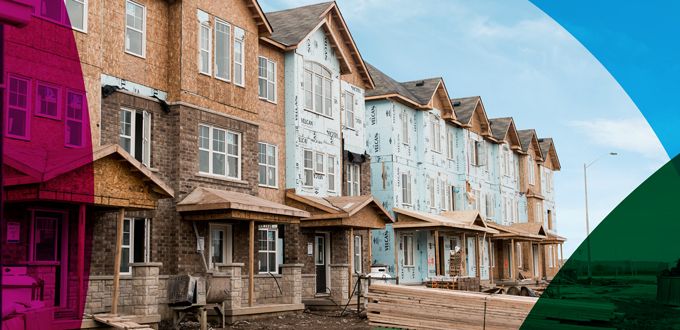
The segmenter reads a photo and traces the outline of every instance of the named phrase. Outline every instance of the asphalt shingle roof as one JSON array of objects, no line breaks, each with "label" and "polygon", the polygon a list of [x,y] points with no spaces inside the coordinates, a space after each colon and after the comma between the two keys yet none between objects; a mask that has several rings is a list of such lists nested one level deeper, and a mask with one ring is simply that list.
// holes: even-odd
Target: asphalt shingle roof
[{"label": "asphalt shingle roof", "polygon": [[375,89],[366,91],[367,97],[391,94],[397,94],[413,102],[424,106],[429,103],[443,78],[433,78],[404,82],[398,82],[369,63],[366,63],[369,72],[375,84]]},{"label": "asphalt shingle roof", "polygon": [[477,104],[481,98],[480,96],[471,96],[473,97],[457,98],[451,100],[458,121],[465,124],[469,123],[474,113]]},{"label": "asphalt shingle roof", "polygon": [[299,44],[323,19],[321,16],[334,2],[325,2],[274,12],[270,12],[265,14],[273,29],[272,39],[285,45],[290,46]]},{"label": "asphalt shingle roof", "polygon": [[420,80],[405,82],[401,83],[402,86],[408,90],[417,98],[419,103],[424,105],[429,103],[433,96],[438,86],[442,79],[440,78],[429,78]]},{"label": "asphalt shingle roof", "polygon": [[536,135],[536,133],[534,129],[528,129],[524,130],[518,130],[519,139],[522,146],[522,150],[526,152],[528,149],[531,143],[532,138]]},{"label": "asphalt shingle roof", "polygon": [[551,138],[540,138],[538,140],[541,151],[544,155],[547,155],[549,152],[550,148],[553,143],[553,139]]},{"label": "asphalt shingle roof", "polygon": [[512,117],[505,117],[503,118],[495,118],[489,119],[491,129],[493,137],[499,140],[501,140],[505,138],[512,122]]}]

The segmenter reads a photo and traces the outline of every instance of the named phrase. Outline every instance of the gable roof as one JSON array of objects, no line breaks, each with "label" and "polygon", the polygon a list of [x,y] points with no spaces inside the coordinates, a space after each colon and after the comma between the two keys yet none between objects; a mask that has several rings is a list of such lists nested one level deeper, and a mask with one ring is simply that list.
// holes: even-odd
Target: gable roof
[{"label": "gable roof", "polygon": [[539,138],[538,140],[541,151],[544,156],[544,159],[550,158],[554,165],[556,171],[561,169],[561,165],[558,158],[554,144],[553,138]]},{"label": "gable roof", "polygon": [[488,222],[488,226],[492,228],[496,229],[501,233],[493,235],[492,239],[507,239],[512,238],[520,240],[542,240],[546,239],[546,232],[542,228],[542,224],[535,224],[541,226],[541,229],[537,231],[534,230],[534,224],[527,224],[531,226],[524,226],[524,224],[515,223],[509,226],[505,225],[498,224],[493,222]]},{"label": "gable roof", "polygon": [[231,209],[258,213],[273,214],[292,217],[305,217],[310,216],[308,212],[291,207],[248,194],[230,191],[203,187],[199,187],[195,189],[177,204],[177,212],[207,211]]},{"label": "gable roof", "polygon": [[[344,73],[352,72],[347,60],[347,56],[340,47],[340,39],[344,40],[344,44],[348,47],[350,55],[358,65],[360,75],[369,88],[374,88],[374,82],[359,51],[343,17],[336,3],[332,1],[266,13],[267,18],[273,27],[273,31],[270,38],[263,38],[286,50],[294,50],[313,32],[322,26],[331,39],[331,44],[343,67]],[[334,34],[330,26],[330,16],[341,25],[339,30],[342,35],[339,37]]]},{"label": "gable roof", "polygon": [[493,137],[500,142],[504,141],[510,134],[510,139],[509,137],[511,147],[521,149],[521,144],[517,130],[512,117],[505,117],[503,118],[493,118],[489,119],[490,126]]},{"label": "gable roof", "polygon": [[528,152],[529,146],[533,143],[536,150],[541,158],[545,158],[540,148],[540,147],[535,129],[526,129],[524,130],[518,130],[518,134],[523,152]]},{"label": "gable roof", "polygon": [[453,106],[455,114],[459,122],[464,126],[470,126],[474,117],[475,112],[479,111],[483,120],[481,127],[487,131],[487,135],[492,135],[489,120],[482,101],[481,96],[471,96],[473,97],[456,98],[449,100]]},{"label": "gable roof", "polygon": [[313,214],[302,220],[335,219],[348,218],[353,216],[366,207],[369,206],[373,207],[378,214],[386,222],[391,223],[395,221],[386,209],[378,202],[374,199],[372,195],[350,196],[337,196],[321,197],[302,195],[296,194],[292,189],[286,191],[286,197],[290,199],[312,207],[323,212],[319,214]]},{"label": "gable roof", "polygon": [[258,32],[262,35],[268,36],[272,34],[273,30],[271,25],[259,4],[258,0],[247,0],[246,3],[247,8],[251,11],[256,22],[258,28]]},{"label": "gable roof", "polygon": [[445,227],[496,234],[498,231],[488,227],[486,223],[481,216],[478,211],[474,210],[444,212],[440,215],[418,211],[395,208],[393,210],[397,216],[405,216],[404,220],[401,218],[392,226],[396,229],[411,229],[435,227]]}]

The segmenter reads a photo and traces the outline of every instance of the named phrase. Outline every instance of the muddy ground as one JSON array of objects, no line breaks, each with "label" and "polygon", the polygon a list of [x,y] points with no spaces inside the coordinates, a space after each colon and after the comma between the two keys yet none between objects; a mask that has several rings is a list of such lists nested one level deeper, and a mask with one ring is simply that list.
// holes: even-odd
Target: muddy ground
[{"label": "muddy ground", "polygon": [[[314,329],[327,330],[358,330],[371,329],[368,324],[368,320],[357,316],[356,313],[350,313],[344,316],[340,317],[339,312],[301,312],[294,314],[289,314],[254,320],[243,321],[237,322],[226,328],[229,329],[251,330],[258,329],[297,329],[310,330]],[[194,330],[199,329],[199,324],[196,322],[183,322],[181,330]],[[210,329],[218,329],[215,324],[210,324]]]}]

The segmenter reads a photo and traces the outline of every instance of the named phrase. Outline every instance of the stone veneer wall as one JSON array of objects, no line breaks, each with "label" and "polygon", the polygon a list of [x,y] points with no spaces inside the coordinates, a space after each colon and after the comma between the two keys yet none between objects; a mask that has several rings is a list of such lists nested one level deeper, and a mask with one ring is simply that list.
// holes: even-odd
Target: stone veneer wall
[{"label": "stone veneer wall", "polygon": [[314,298],[316,294],[316,275],[314,274],[303,274],[302,277],[302,297],[303,299],[307,299]]},{"label": "stone veneer wall", "polygon": [[[268,275],[257,274],[254,278],[255,285],[254,290],[254,304],[285,304],[285,295],[286,291],[284,285],[284,277],[279,274],[274,274],[275,279]],[[241,277],[242,281],[242,306],[248,306],[248,291],[249,279],[247,275]],[[279,292],[279,288],[275,282],[278,281],[278,285],[282,288]]]},{"label": "stone veneer wall", "polygon": [[[111,311],[113,276],[90,276],[86,304],[84,312],[88,314],[103,313],[107,313]],[[121,276],[120,283],[120,292],[118,310],[120,314],[134,315],[133,294],[133,278],[130,276]],[[157,301],[159,309],[158,311],[162,319],[171,319],[172,316],[168,307],[167,292],[168,275],[160,275],[158,281],[158,296]]]}]

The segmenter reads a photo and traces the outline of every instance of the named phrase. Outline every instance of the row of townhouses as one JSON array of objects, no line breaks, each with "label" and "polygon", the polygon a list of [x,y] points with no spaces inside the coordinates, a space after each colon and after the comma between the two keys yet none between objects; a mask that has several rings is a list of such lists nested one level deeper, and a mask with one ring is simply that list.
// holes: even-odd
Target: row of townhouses
[{"label": "row of townhouses", "polygon": [[[256,0],[211,1],[207,0],[33,0],[30,22],[22,28],[5,27],[5,95],[3,185],[5,201],[3,225],[13,238],[3,241],[3,266],[40,280],[40,300],[53,311],[55,322],[67,328],[84,313],[89,315],[112,312],[134,316],[139,323],[156,323],[173,318],[169,282],[173,275],[192,275],[206,280],[206,302],[217,302],[228,320],[305,309],[304,303],[325,298],[342,305],[351,298],[357,278],[381,263],[399,284],[419,284],[436,279],[476,278],[485,286],[525,279],[550,280],[559,268],[562,237],[557,235],[553,175],[561,167],[551,138],[540,138],[534,130],[519,130],[512,118],[488,118],[481,97],[452,98],[441,77],[398,82],[363,59],[336,3],[328,2],[265,14]],[[97,326],[96,322],[83,321],[81,326]]]}]

